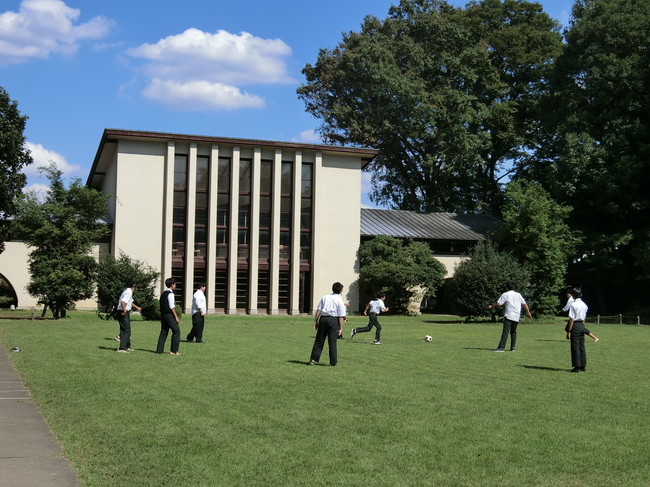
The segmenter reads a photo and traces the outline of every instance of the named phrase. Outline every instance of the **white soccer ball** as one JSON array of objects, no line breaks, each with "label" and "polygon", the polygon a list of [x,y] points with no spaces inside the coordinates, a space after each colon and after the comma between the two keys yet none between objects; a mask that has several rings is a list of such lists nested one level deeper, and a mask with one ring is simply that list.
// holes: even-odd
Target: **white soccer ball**
[{"label": "white soccer ball", "polygon": [[424,338],[425,341],[427,342],[431,342],[432,340],[432,336],[430,335],[426,335]]}]

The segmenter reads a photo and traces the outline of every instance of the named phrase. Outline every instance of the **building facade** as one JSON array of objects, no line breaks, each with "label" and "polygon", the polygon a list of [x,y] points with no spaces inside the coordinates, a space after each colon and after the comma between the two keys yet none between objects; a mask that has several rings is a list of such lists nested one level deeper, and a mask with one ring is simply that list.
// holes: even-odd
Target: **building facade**
[{"label": "building facade", "polygon": [[306,144],[107,129],[103,135],[86,184],[109,195],[109,220],[113,227],[110,251],[116,258],[122,252],[159,270],[163,278],[172,277],[177,280],[177,301],[186,310],[190,308],[194,285],[207,283],[206,295],[210,312],[235,313],[299,314],[312,312],[322,294],[328,292],[335,281],[344,283],[349,303],[358,303],[353,284],[358,276],[357,251],[359,246],[361,170],[378,152],[374,150]]}]

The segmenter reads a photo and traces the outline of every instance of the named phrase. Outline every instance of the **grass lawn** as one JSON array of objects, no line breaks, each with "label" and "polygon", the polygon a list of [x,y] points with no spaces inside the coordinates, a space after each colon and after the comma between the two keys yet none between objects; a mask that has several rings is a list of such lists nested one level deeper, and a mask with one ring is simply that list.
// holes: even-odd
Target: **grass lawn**
[{"label": "grass lawn", "polygon": [[[20,347],[22,352],[9,354],[79,474],[82,486],[343,486],[348,487],[393,486],[650,486],[650,326],[588,325],[601,341],[586,340],[588,363],[586,374],[571,374],[569,347],[563,331],[565,320],[521,323],[516,352],[493,353],[502,329],[500,324],[461,324],[458,319],[429,315],[414,318],[382,316],[382,346],[372,346],[373,331],[349,339],[349,328],[367,323],[363,316],[350,317],[339,343],[339,365],[329,368],[326,347],[319,366],[306,366],[314,337],[311,317],[211,316],[206,320],[205,344],[181,343],[181,357],[154,354],[160,324],[132,321],[134,353],[116,354],[118,323],[102,321],[90,313],[72,312],[70,318],[58,321],[0,320],[0,342],[5,348]],[[191,325],[187,315],[181,323],[183,341]],[[427,333],[434,337],[430,344],[422,339]]]}]

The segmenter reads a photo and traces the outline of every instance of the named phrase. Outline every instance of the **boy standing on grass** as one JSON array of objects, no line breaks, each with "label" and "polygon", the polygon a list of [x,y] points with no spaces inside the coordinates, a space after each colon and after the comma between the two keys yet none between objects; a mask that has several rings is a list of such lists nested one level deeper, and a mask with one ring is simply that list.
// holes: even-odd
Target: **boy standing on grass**
[{"label": "boy standing on grass", "polygon": [[569,321],[566,328],[567,333],[566,338],[571,340],[571,356],[573,369],[570,371],[576,373],[581,373],[586,371],[586,350],[584,344],[584,336],[589,335],[596,343],[600,339],[594,335],[585,327],[585,323],[588,307],[582,300],[582,293],[580,288],[573,288],[572,295],[574,299],[569,308]]},{"label": "boy standing on grass", "polygon": [[116,352],[126,353],[132,351],[130,338],[131,334],[130,314],[132,307],[139,311],[142,309],[133,302],[133,292],[135,288],[135,281],[131,279],[126,282],[124,291],[123,291],[118,300],[117,311],[118,320],[120,329],[120,335],[118,336],[120,344]]},{"label": "boy standing on grass", "polygon": [[364,311],[364,315],[369,316],[369,321],[367,327],[353,328],[351,331],[351,338],[353,338],[357,333],[370,332],[374,325],[375,329],[376,327],[374,345],[381,345],[380,338],[380,334],[382,328],[378,320],[378,317],[381,312],[386,312],[390,309],[384,305],[386,294],[382,292],[377,294],[376,299],[369,302]]},{"label": "boy standing on grass", "polygon": [[315,315],[314,327],[317,331],[310,358],[309,365],[316,365],[319,361],[326,337],[328,341],[330,366],[335,366],[337,362],[337,338],[342,335],[343,322],[346,316],[346,308],[341,295],[344,286],[339,282],[335,282],[332,286],[332,293],[322,297],[317,307]]},{"label": "boy standing on grass", "polygon": [[528,318],[532,319],[531,313],[525,300],[521,294],[515,291],[515,285],[513,281],[508,281],[506,284],[507,291],[501,295],[495,304],[486,306],[489,309],[504,306],[504,314],[502,335],[498,347],[492,351],[497,352],[504,352],[509,333],[511,337],[510,351],[515,351],[517,329],[521,316],[521,310],[523,306]]},{"label": "boy standing on grass", "polygon": [[156,353],[161,354],[164,352],[164,347],[170,328],[172,331],[171,346],[170,355],[181,355],[179,351],[180,337],[180,329],[179,325],[180,319],[176,313],[174,291],[176,288],[176,282],[174,278],[169,278],[165,280],[166,289],[162,294],[160,298],[161,326],[161,330],[158,341]]}]

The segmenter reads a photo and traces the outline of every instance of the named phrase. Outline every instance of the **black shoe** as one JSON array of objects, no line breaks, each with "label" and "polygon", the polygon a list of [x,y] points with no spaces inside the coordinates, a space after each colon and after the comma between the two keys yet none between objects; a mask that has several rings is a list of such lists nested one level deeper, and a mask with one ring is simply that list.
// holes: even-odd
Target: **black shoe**
[{"label": "black shoe", "polygon": [[188,342],[192,342],[193,341],[193,337],[190,337],[189,334],[186,338],[187,343]]},{"label": "black shoe", "polygon": [[202,340],[198,340],[197,338],[196,343],[206,343]]},{"label": "black shoe", "polygon": [[505,352],[505,349],[503,348],[496,348],[491,351],[495,352]]},{"label": "black shoe", "polygon": [[580,373],[584,372],[584,371],[578,368],[574,368],[570,371],[573,373]]}]

